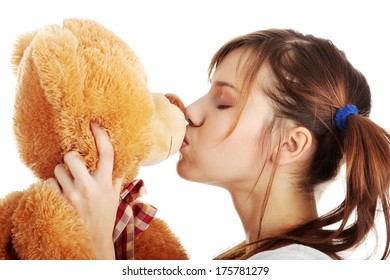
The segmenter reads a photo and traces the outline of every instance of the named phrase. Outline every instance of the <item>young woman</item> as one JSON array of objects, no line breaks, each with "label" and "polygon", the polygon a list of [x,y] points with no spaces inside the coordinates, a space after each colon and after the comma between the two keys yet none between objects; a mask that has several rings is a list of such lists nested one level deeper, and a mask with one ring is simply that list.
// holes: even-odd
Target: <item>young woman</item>
[{"label": "young woman", "polygon": [[[390,214],[389,210],[390,162],[390,138],[388,133],[369,119],[371,104],[371,92],[364,76],[349,63],[344,54],[329,41],[289,30],[275,30],[255,32],[236,38],[225,44],[213,57],[209,69],[211,86],[209,92],[187,108],[187,131],[177,166],[178,174],[184,179],[222,187],[230,192],[234,205],[245,229],[246,241],[220,255],[219,259],[339,259],[342,252],[360,245],[374,228],[378,210],[382,211],[385,220],[386,240],[382,258],[387,258],[390,252]],[[113,154],[109,139],[102,129],[92,126],[100,155],[100,167],[95,174],[90,175],[74,153],[67,154],[64,159],[74,177],[67,176],[62,165],[57,166],[55,174],[62,191],[80,213],[92,231],[101,233],[95,239],[100,257],[112,257],[112,228],[115,218],[119,184],[113,187],[111,175]],[[320,184],[334,179],[344,162],[346,166],[346,195],[344,201],[334,210],[322,216],[317,213],[315,191]],[[102,203],[109,205],[111,212],[102,218],[98,211]]]}]

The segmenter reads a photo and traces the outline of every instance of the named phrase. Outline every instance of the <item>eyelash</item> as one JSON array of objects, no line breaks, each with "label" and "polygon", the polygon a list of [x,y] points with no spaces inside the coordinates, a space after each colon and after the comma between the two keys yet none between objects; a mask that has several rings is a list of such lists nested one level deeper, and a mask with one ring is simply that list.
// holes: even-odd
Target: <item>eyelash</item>
[{"label": "eyelash", "polygon": [[217,105],[217,107],[216,108],[221,110],[230,108],[232,106],[228,105]]}]

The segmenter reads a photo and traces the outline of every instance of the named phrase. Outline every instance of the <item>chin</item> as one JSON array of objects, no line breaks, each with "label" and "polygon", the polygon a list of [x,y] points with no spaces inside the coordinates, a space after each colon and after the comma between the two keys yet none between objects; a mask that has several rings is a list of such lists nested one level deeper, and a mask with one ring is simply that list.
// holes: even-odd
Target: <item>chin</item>
[{"label": "chin", "polygon": [[193,175],[194,175],[194,170],[181,158],[180,158],[177,163],[176,168],[177,174],[183,179],[187,180],[188,181],[197,182],[199,181],[195,179]]},{"label": "chin", "polygon": [[182,161],[184,161],[182,157],[181,155],[176,165],[176,169],[177,173],[180,177],[184,179],[189,180],[187,175],[189,173],[185,171],[189,168],[185,168],[184,166],[186,164]]}]

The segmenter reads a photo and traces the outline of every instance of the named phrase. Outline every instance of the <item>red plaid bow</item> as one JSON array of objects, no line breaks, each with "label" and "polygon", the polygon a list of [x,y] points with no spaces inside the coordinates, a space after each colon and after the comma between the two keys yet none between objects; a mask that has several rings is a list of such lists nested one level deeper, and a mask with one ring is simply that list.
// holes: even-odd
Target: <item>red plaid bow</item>
[{"label": "red plaid bow", "polygon": [[121,201],[118,207],[117,215],[113,235],[115,249],[116,259],[134,259],[134,240],[136,236],[147,228],[158,210],[154,207],[136,199],[145,193],[143,180],[135,180],[128,185],[122,192],[120,196],[121,197]]}]

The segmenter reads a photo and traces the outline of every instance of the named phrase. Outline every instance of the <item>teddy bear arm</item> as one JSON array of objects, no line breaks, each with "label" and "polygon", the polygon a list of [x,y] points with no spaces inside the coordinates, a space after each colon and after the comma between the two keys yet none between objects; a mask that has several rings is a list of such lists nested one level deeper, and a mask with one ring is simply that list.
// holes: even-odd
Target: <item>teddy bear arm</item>
[{"label": "teddy bear arm", "polygon": [[95,254],[90,236],[81,219],[74,208],[53,188],[48,186],[43,182],[38,182],[30,186],[19,200],[19,204],[12,216],[12,224],[13,246],[20,259],[48,259],[52,260],[77,259],[95,259]]},{"label": "teddy bear arm", "polygon": [[189,259],[189,257],[179,240],[173,233],[169,228],[167,224],[162,220],[158,218],[154,218],[147,229],[138,236],[137,237],[134,242],[135,258],[139,260],[185,260]]},{"label": "teddy bear arm", "polygon": [[12,221],[12,216],[19,203],[19,201],[23,194],[23,192],[12,192],[4,198],[0,200],[0,260],[19,259],[13,247],[12,242],[12,233],[11,235],[12,226],[11,219]]}]

